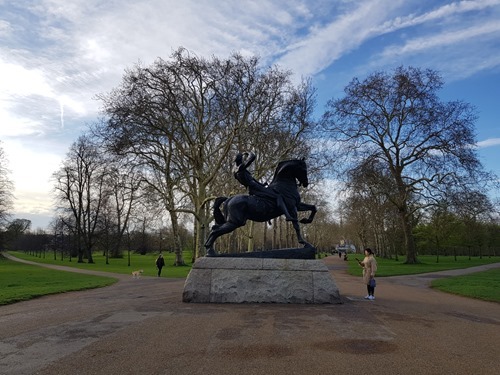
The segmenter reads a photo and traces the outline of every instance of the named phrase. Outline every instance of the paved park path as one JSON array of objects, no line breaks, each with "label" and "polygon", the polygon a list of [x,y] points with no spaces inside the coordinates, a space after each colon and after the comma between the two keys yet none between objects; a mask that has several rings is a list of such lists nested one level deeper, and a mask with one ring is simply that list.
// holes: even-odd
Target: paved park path
[{"label": "paved park path", "polygon": [[[184,279],[144,277],[136,280],[127,275],[95,273],[117,277],[120,281],[110,287],[54,295],[0,307],[0,375],[22,374],[87,375],[91,374],[190,375],[240,375],[265,374],[276,375],[385,374],[465,374],[500,374],[500,304],[480,301],[439,292],[427,287],[433,278],[480,271],[500,264],[415,276],[379,278],[375,301],[364,301],[365,290],[360,277],[348,276],[344,262],[334,255],[324,259],[339,287],[344,303],[339,305],[282,305],[260,304],[239,305],[217,304],[188,304],[181,302]],[[61,266],[49,266],[58,269],[69,269]]]}]

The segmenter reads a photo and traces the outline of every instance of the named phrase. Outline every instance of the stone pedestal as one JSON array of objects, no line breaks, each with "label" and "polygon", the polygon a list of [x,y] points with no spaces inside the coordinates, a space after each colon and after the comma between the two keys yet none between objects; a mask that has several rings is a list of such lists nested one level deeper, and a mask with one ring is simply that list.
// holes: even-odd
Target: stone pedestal
[{"label": "stone pedestal", "polygon": [[183,293],[183,302],[206,303],[285,303],[308,304],[324,304],[341,303],[338,289],[325,264],[321,260],[233,258],[229,257],[218,258],[204,257],[196,260],[186,280]]}]

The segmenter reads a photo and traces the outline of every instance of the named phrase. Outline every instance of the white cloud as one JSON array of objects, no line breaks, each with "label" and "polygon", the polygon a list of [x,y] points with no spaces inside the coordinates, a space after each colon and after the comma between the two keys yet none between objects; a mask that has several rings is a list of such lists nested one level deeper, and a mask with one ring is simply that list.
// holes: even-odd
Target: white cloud
[{"label": "white cloud", "polygon": [[13,30],[12,27],[9,22],[8,22],[4,20],[0,20],[0,36],[5,37],[7,37],[11,36]]},{"label": "white cloud", "polygon": [[371,70],[402,64],[429,67],[440,72],[448,83],[469,77],[477,73],[500,68],[500,50],[496,48],[500,35],[500,24],[496,21],[483,21],[481,24],[459,27],[452,30],[431,32],[422,37],[408,38],[401,44],[396,43],[386,46],[381,53],[374,55],[368,64],[359,69],[363,70]]},{"label": "white cloud", "polygon": [[78,94],[76,87],[61,89],[66,83],[61,84],[62,80],[58,80],[57,74],[40,68],[28,68],[18,64],[7,62],[0,57],[0,124],[0,137],[10,137],[43,134],[52,129],[56,128],[60,125],[59,114],[63,107],[70,116],[84,117],[88,112],[86,105],[91,99],[83,97],[90,95],[87,91]]},{"label": "white cloud", "polygon": [[9,106],[4,102],[0,102],[0,139],[4,139],[8,137],[25,136],[36,134],[40,132],[40,123],[21,116],[15,114],[9,110]]},{"label": "white cloud", "polygon": [[[215,4],[211,2],[153,0],[146,4],[133,1],[122,1],[118,6],[114,2],[45,0],[26,8],[16,19],[20,45],[14,49],[0,46],[0,121],[5,124],[0,132],[0,136],[10,136],[32,134],[46,134],[59,128],[68,123],[68,118],[96,117],[99,103],[93,99],[96,94],[107,92],[118,84],[124,69],[140,61],[149,64],[159,56],[168,57],[178,46],[183,46],[202,56],[220,55],[224,56],[236,51],[251,55],[258,54],[265,58],[282,49],[288,31],[300,26],[296,17],[309,17],[310,13],[302,2],[287,2],[285,6],[278,2],[265,1],[223,2]],[[19,110],[29,105],[34,111]],[[8,115],[17,112],[16,119]],[[42,114],[47,109],[52,115]],[[41,49],[36,44],[43,44],[45,48]],[[33,26],[28,19],[35,19]]]},{"label": "white cloud", "polygon": [[279,63],[291,68],[294,72],[299,72],[303,75],[312,75],[320,72],[346,53],[358,47],[364,42],[374,36],[372,30],[385,19],[390,11],[400,6],[401,1],[388,1],[381,0],[362,3],[356,8],[347,13],[342,14],[325,26],[313,29],[311,33],[298,42],[290,46],[284,56],[279,59]]},{"label": "white cloud", "polygon": [[[264,65],[276,63],[300,76],[324,74],[334,86],[339,84],[327,71],[336,61],[344,62],[353,55],[362,57],[350,60],[348,69],[336,74],[351,78],[371,70],[403,62],[421,64],[449,72],[456,78],[500,66],[498,7],[500,0],[442,1],[437,4],[415,0],[375,0],[362,2],[350,0],[318,0],[313,2],[302,0],[244,0],[240,1],[152,0],[141,2],[130,0],[113,1],[91,0],[42,0],[16,4],[15,13],[3,12],[0,29],[0,138],[12,154],[9,158],[16,175],[16,195],[26,203],[17,207],[28,212],[31,206],[36,212],[47,210],[48,204],[41,196],[49,190],[45,182],[62,158],[56,153],[52,139],[58,139],[58,150],[67,149],[76,138],[85,121],[97,118],[99,102],[93,99],[96,94],[108,92],[119,85],[124,69],[140,61],[149,66],[157,57],[168,58],[180,45],[201,56],[226,56],[233,52],[261,56]],[[479,148],[497,145],[493,139],[478,143]],[[0,2],[0,10],[9,7],[9,2]],[[44,193],[40,195],[35,191],[38,184]]]},{"label": "white cloud", "polygon": [[17,64],[7,62],[0,57],[0,95],[4,98],[10,96],[23,96],[37,94],[39,95],[52,96],[52,89],[46,80],[43,72],[38,69],[29,69]]},{"label": "white cloud", "polygon": [[500,0],[477,0],[475,1],[468,0],[464,1],[454,2],[446,4],[434,10],[418,15],[413,14],[406,16],[397,17],[382,24],[378,28],[380,34],[386,33],[414,26],[439,20],[444,20],[447,18],[453,18],[453,16],[468,12],[480,10],[496,6],[500,4]]},{"label": "white cloud", "polygon": [[500,24],[497,20],[487,23],[463,29],[454,30],[450,32],[445,32],[433,35],[428,35],[424,37],[416,38],[409,40],[403,45],[396,45],[388,47],[381,53],[380,58],[393,58],[399,55],[406,55],[420,53],[423,51],[435,50],[437,48],[446,47],[455,44],[459,44],[463,45],[472,39],[485,36],[489,38],[494,38],[498,41],[498,35],[500,32]]},{"label": "white cloud", "polygon": [[500,146],[500,138],[491,138],[483,141],[477,142],[477,147],[481,149],[495,146]]},{"label": "white cloud", "polygon": [[49,197],[52,190],[51,174],[55,172],[60,165],[61,161],[61,155],[55,154],[53,150],[48,149],[46,150],[34,149],[19,141],[7,140],[2,143],[11,173],[9,176],[14,183],[15,211],[37,214],[48,214],[52,212],[52,199]]},{"label": "white cloud", "polygon": [[[278,60],[282,64],[303,75],[312,75],[317,74],[342,57],[381,36],[421,25],[424,35],[408,39],[403,45],[395,44],[389,46],[380,54],[373,56],[371,65],[384,66],[397,60],[407,59],[411,55],[415,56],[419,53],[435,52],[439,48],[455,45],[463,56],[459,64],[468,72],[462,73],[457,69],[447,69],[460,77],[471,75],[477,71],[498,65],[498,57],[487,56],[488,51],[483,51],[477,59],[466,51],[471,48],[466,41],[473,43],[479,37],[488,39],[492,41],[497,40],[500,27],[498,20],[493,13],[487,16],[469,20],[466,24],[462,17],[466,14],[500,6],[500,0],[486,0],[453,2],[421,14],[399,15],[407,9],[413,9],[404,1],[391,1],[381,0],[362,3],[352,2],[358,7],[349,9],[324,26],[315,28],[304,38],[288,47],[286,53]],[[436,56],[437,66],[449,64],[449,60]],[[360,69],[367,70],[366,65]],[[480,60],[486,61],[481,65]],[[466,61],[473,61],[470,65]]]}]

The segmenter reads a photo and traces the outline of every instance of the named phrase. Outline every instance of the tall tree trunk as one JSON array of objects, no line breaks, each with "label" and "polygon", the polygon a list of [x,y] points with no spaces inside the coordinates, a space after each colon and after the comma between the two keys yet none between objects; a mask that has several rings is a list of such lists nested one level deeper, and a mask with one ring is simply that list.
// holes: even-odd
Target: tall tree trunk
[{"label": "tall tree trunk", "polygon": [[404,236],[406,251],[407,258],[405,264],[414,264],[418,263],[414,238],[413,235],[413,229],[410,216],[404,211],[401,214],[402,225]]},{"label": "tall tree trunk", "polygon": [[195,248],[194,253],[194,259],[196,259],[200,257],[205,255],[204,240],[205,240],[207,223],[206,219],[202,219],[204,220],[195,220],[195,233],[194,244]]},{"label": "tall tree trunk", "polygon": [[82,238],[83,234],[82,234],[80,229],[78,227],[78,233],[76,238],[78,257],[77,263],[84,263],[83,257],[84,255],[83,247],[82,242]]},{"label": "tall tree trunk", "polygon": [[185,265],[185,260],[184,262],[182,251],[182,247],[180,241],[179,226],[177,214],[175,211],[170,211],[170,213],[172,228],[173,241],[174,245],[175,261],[174,265],[177,266]]}]

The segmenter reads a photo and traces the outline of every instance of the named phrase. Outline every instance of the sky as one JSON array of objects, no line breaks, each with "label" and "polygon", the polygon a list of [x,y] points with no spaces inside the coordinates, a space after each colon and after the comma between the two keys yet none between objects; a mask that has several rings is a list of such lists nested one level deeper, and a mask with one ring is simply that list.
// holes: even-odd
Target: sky
[{"label": "sky", "polygon": [[120,84],[124,71],[138,63],[149,65],[158,57],[167,58],[181,46],[200,57],[228,57],[233,51],[248,56],[259,56],[264,67],[275,64],[292,71],[297,82],[303,77],[311,78],[317,93],[317,113],[322,114],[329,99],[342,97],[344,87],[355,77],[362,79],[376,71],[390,71],[400,65],[434,69],[440,73],[446,83],[439,94],[443,101],[462,100],[476,107],[479,118],[476,123],[478,153],[485,168],[500,175],[500,0],[453,1],[443,0],[152,0],[0,0],[0,144],[8,160],[9,176],[15,187],[13,217],[32,220],[32,229],[46,229],[54,215],[53,186],[51,176],[60,166],[70,146],[87,127],[99,118],[100,102],[95,98],[98,94],[107,93]]}]

